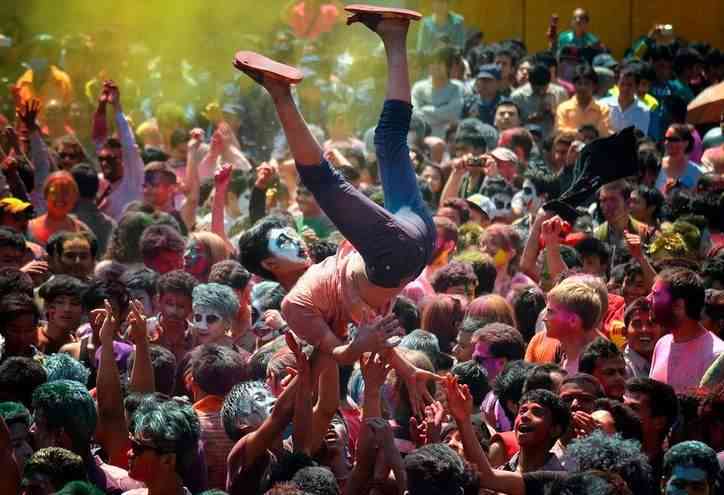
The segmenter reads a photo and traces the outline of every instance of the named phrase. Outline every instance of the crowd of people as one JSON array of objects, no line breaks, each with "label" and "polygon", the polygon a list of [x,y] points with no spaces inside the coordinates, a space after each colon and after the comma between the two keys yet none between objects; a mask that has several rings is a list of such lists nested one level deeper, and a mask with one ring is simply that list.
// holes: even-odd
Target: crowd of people
[{"label": "crowd of people", "polygon": [[[353,6],[307,0],[291,4],[264,55],[227,47],[237,75],[214,79],[200,62],[154,59],[154,65],[133,71],[134,60],[110,69],[94,36],[21,33],[0,36],[0,74],[9,84],[8,95],[0,97],[0,400],[0,493],[172,495],[503,494],[713,495],[724,491],[724,122],[687,124],[687,106],[702,90],[724,80],[724,57],[717,47],[681,39],[670,26],[656,26],[617,60],[589,27],[589,13],[578,7],[566,32],[551,23],[548,50],[532,53],[517,39],[490,44],[443,0],[433,0],[431,15],[379,7]],[[368,57],[351,58],[344,38],[374,40]],[[201,84],[215,88],[208,102],[193,91]]]}]

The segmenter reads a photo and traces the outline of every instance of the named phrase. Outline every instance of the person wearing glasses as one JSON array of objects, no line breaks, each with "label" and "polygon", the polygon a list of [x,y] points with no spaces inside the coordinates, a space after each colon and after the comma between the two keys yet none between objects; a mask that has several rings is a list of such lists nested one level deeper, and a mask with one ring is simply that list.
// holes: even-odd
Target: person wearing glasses
[{"label": "person wearing glasses", "polygon": [[588,31],[590,19],[588,12],[584,9],[579,7],[574,10],[571,22],[571,29],[560,33],[558,40],[558,49],[571,45],[580,49],[600,46],[601,43],[598,37]]},{"label": "person wearing glasses", "polygon": [[672,124],[666,132],[664,141],[666,153],[662,161],[661,170],[656,180],[655,185],[665,196],[669,196],[675,189],[684,189],[691,190],[695,189],[700,178],[703,174],[701,167],[689,159],[689,154],[694,146],[694,140],[691,130],[687,124]]}]

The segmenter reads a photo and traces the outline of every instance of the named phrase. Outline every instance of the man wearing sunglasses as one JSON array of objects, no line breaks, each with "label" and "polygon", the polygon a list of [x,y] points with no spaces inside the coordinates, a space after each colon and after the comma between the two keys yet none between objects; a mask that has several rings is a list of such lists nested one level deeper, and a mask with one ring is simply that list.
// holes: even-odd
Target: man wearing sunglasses
[{"label": "man wearing sunglasses", "polygon": [[[103,180],[97,202],[101,210],[115,220],[119,220],[128,204],[134,201],[142,199],[144,179],[144,165],[136,145],[134,137],[121,105],[119,88],[111,81],[105,81],[94,118],[93,136],[97,147],[99,165],[102,171]],[[106,109],[109,102],[114,107],[116,128],[119,138],[107,138],[106,119]]]}]

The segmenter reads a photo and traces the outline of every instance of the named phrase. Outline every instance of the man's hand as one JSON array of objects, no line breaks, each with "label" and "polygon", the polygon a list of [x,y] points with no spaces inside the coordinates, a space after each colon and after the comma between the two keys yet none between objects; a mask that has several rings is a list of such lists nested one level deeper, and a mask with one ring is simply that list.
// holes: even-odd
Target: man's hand
[{"label": "man's hand", "polygon": [[337,168],[341,166],[351,166],[351,164],[337,148],[331,148],[323,153],[323,157],[334,167]]},{"label": "man's hand", "polygon": [[214,184],[216,191],[226,191],[228,188],[231,179],[232,167],[231,163],[225,163],[221,168],[216,171],[214,175]]},{"label": "man's hand", "polygon": [[100,330],[99,334],[102,345],[112,345],[116,333],[118,328],[118,322],[115,317],[110,302],[106,299],[104,302],[104,309],[96,309],[91,311],[91,317],[96,324],[96,326],[100,326]]},{"label": "man's hand", "polygon": [[302,351],[292,331],[285,333],[285,338],[287,345],[294,355],[296,360],[296,373],[300,381],[300,385],[303,390],[308,390],[308,393],[312,394],[311,385],[311,368],[308,357]]},{"label": "man's hand", "polygon": [[130,311],[127,320],[130,330],[130,337],[133,343],[137,346],[148,342],[147,319],[143,305],[139,300],[133,300],[130,304]]},{"label": "man's hand", "polygon": [[35,98],[31,98],[31,99],[22,104],[16,111],[18,117],[29,133],[31,133],[38,129],[37,118],[40,107],[40,101]]},{"label": "man's hand", "polygon": [[424,410],[424,406],[433,402],[433,397],[427,385],[431,381],[436,382],[442,379],[441,377],[431,372],[415,367],[413,372],[403,377],[407,389],[414,416],[421,416]]},{"label": "man's hand", "polygon": [[360,361],[360,366],[366,390],[378,390],[384,383],[391,369],[389,365],[385,363],[377,353],[370,353],[362,357]]},{"label": "man's hand", "polygon": [[431,404],[425,407],[425,417],[424,421],[425,425],[426,439],[427,443],[439,443],[441,440],[442,425],[445,415],[445,411],[443,405],[438,401],[433,401]]},{"label": "man's hand", "polygon": [[114,81],[110,80],[104,82],[104,89],[107,88],[107,102],[114,106],[119,112],[121,105],[120,96],[120,91],[118,87]]},{"label": "man's hand", "polygon": [[465,421],[469,418],[472,413],[473,405],[473,399],[467,385],[460,385],[456,376],[449,374],[445,377],[444,382],[447,399],[448,410],[457,423]]},{"label": "man's hand", "polygon": [[628,249],[631,255],[634,259],[639,260],[643,257],[643,253],[641,239],[640,235],[632,234],[626,230],[624,232],[624,238]]},{"label": "man's hand", "polygon": [[387,340],[393,337],[401,335],[402,331],[396,316],[393,314],[380,318],[378,317],[369,324],[360,326],[354,339],[353,343],[361,353],[368,352],[373,352],[385,347],[389,347]]},{"label": "man's hand", "polygon": [[256,177],[254,187],[260,190],[266,190],[270,187],[274,180],[276,176],[276,172],[271,164],[266,162],[262,162],[256,169]]},{"label": "man's hand", "polygon": [[564,222],[561,217],[556,215],[556,216],[544,221],[541,226],[541,236],[546,246],[551,245],[559,244],[563,236],[565,220]]},{"label": "man's hand", "polygon": [[578,438],[587,436],[595,430],[598,426],[594,418],[589,414],[582,411],[576,411],[572,413],[572,420],[571,424],[576,436]]}]

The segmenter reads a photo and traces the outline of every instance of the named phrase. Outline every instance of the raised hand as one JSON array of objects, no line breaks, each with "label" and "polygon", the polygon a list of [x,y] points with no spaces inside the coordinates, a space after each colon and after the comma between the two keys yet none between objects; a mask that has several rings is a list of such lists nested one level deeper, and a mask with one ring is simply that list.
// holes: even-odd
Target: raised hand
[{"label": "raised hand", "polygon": [[421,416],[424,410],[424,406],[433,402],[433,397],[428,387],[428,383],[432,381],[436,382],[442,379],[441,377],[431,372],[415,367],[412,373],[406,374],[403,378],[408,391],[410,402],[414,416]]},{"label": "raised hand", "polygon": [[100,326],[100,330],[99,334],[102,345],[112,345],[116,333],[118,328],[118,322],[113,313],[112,307],[107,298],[104,302],[104,309],[96,309],[91,311],[91,317],[96,324],[96,326]]},{"label": "raised hand", "polygon": [[643,258],[643,253],[641,239],[640,235],[633,234],[626,230],[624,232],[624,238],[628,249],[632,257],[637,260]]},{"label": "raised hand", "polygon": [[311,384],[311,368],[308,357],[302,351],[292,331],[285,333],[285,339],[289,348],[295,356],[297,366],[296,369],[296,373],[305,389],[309,388]]},{"label": "raised hand", "polygon": [[558,244],[561,240],[564,230],[564,221],[557,215],[543,222],[541,226],[541,236],[546,246],[547,245]]},{"label": "raised hand", "polygon": [[21,105],[16,111],[18,117],[24,125],[28,132],[31,132],[38,129],[37,118],[40,108],[40,102],[37,98],[32,98]]},{"label": "raised hand", "polygon": [[379,389],[384,383],[391,369],[389,365],[383,361],[379,354],[375,353],[370,353],[362,357],[360,361],[360,366],[365,386],[371,389]]},{"label": "raised hand", "polygon": [[425,425],[426,439],[427,443],[439,443],[441,440],[442,425],[445,415],[445,411],[443,405],[438,401],[433,401],[431,404],[425,407],[425,416],[424,421]]},{"label": "raised hand", "polygon": [[133,300],[130,304],[130,311],[127,320],[130,330],[130,337],[134,344],[139,345],[139,343],[144,343],[148,341],[147,319],[143,305],[139,300]]},{"label": "raised hand", "polygon": [[467,385],[459,385],[458,378],[448,373],[444,380],[448,409],[456,422],[466,421],[472,413],[473,407],[473,399]]},{"label": "raised hand", "polygon": [[114,81],[110,80],[104,82],[104,89],[108,88],[107,89],[107,102],[116,107],[120,106],[120,91],[118,87]]},{"label": "raised hand", "polygon": [[265,190],[269,188],[272,184],[276,175],[276,171],[272,165],[266,162],[262,162],[256,169],[256,177],[254,187],[260,190]]},{"label": "raised hand", "polygon": [[232,165],[229,163],[225,163],[215,172],[214,177],[214,184],[217,191],[227,189],[231,179],[232,169]]}]

